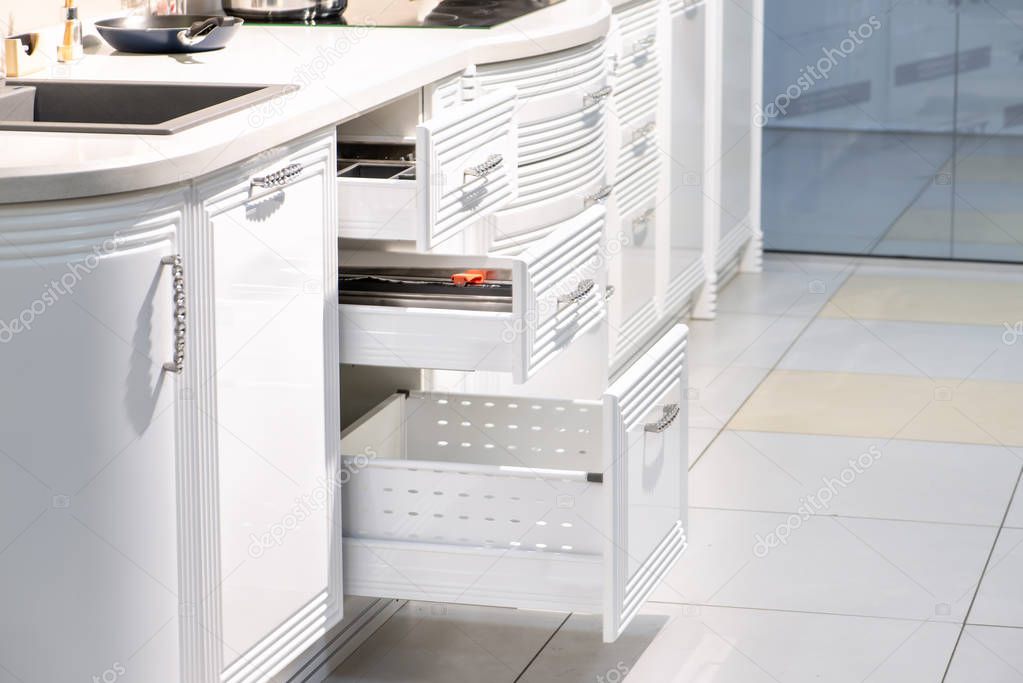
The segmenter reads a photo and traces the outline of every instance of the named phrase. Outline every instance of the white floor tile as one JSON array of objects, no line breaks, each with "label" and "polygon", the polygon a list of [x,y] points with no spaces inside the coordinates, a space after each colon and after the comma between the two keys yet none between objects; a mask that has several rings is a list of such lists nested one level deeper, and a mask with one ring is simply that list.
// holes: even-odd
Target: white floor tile
[{"label": "white floor tile", "polygon": [[969,623],[987,625],[1023,627],[1023,545],[1023,529],[1002,529],[998,541],[985,574],[969,617]]},{"label": "white floor tile", "polygon": [[670,607],[672,619],[632,669],[629,681],[669,683],[939,683],[960,627],[954,624],[711,607]]},{"label": "white floor tile", "polygon": [[813,316],[822,308],[832,294],[841,286],[848,274],[844,272],[796,271],[766,271],[758,274],[741,273],[733,278],[718,294],[717,309],[719,313],[740,313],[797,316]]},{"label": "white floor tile", "polygon": [[823,436],[724,430],[690,473],[690,505],[702,507],[884,518],[889,519],[999,526],[1023,462],[1023,449],[1011,450],[996,446]]},{"label": "white floor tile", "polygon": [[672,617],[660,609],[657,613],[646,613],[638,615],[615,643],[605,645],[602,641],[602,618],[598,615],[581,615],[573,614],[559,630],[522,676],[518,683],[577,683],[585,681],[602,681],[612,683],[621,681],[632,668]]},{"label": "white floor tile", "polygon": [[1005,527],[1023,528],[1023,491],[1017,490],[1016,494],[1005,521]]},{"label": "white floor tile", "polygon": [[799,515],[699,509],[691,509],[688,550],[652,598],[657,601],[943,621],[962,620],[992,544],[995,528],[815,516],[804,521]]},{"label": "white floor tile", "polygon": [[555,631],[566,615],[550,613],[417,602],[410,602],[383,626],[327,679],[328,683],[477,683],[512,683]]},{"label": "white floor tile", "polygon": [[843,276],[852,273],[862,259],[850,256],[834,256],[807,254],[769,252],[764,254],[762,268],[764,272],[787,272],[804,274],[837,275]]},{"label": "white floor tile", "polygon": [[961,637],[944,683],[1023,683],[1023,629],[971,626],[965,628]]},{"label": "white floor tile", "polygon": [[809,322],[809,318],[771,315],[720,313],[714,321],[689,321],[690,335],[688,342],[688,350],[693,363],[711,366],[738,366],[764,368],[772,368]]},{"label": "white floor tile", "polygon": [[708,447],[721,430],[716,428],[691,428],[688,431],[689,437],[688,446],[690,467]]},{"label": "white floor tile", "polygon": [[860,372],[883,374],[899,374],[937,378],[967,378],[1017,382],[1023,382],[1023,337],[1016,341],[1014,331],[1009,344],[1003,337],[1007,331],[1003,327],[908,322],[837,319],[817,319],[807,328],[778,365],[782,369],[815,371]]},{"label": "white floor tile", "polygon": [[719,429],[724,427],[736,412],[769,372],[767,368],[704,366],[693,364],[689,371],[689,389],[687,393],[689,404],[690,427]]}]

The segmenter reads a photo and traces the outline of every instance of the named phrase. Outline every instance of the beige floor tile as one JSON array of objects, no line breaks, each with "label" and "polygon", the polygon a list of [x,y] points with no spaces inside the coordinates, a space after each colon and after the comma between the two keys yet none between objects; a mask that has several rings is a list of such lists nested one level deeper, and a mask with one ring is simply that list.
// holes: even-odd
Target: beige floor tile
[{"label": "beige floor tile", "polygon": [[853,275],[820,312],[821,317],[958,323],[971,324],[1004,325],[1019,320],[1023,314],[1023,285],[994,281],[979,281],[921,278],[896,278]]},{"label": "beige floor tile", "polygon": [[966,155],[958,158],[956,163],[955,172],[960,182],[982,182],[1019,184],[1023,175],[1023,159],[1016,156]]},{"label": "beige floor tile", "polygon": [[[955,240],[960,243],[973,243],[1018,245],[1023,239],[1023,215],[1019,212],[975,211],[960,209],[955,216]],[[906,212],[892,227],[886,235],[884,241],[910,240],[948,244],[952,238],[951,217],[947,209],[943,210],[915,208]]]},{"label": "beige floor tile", "polygon": [[742,430],[893,438],[1023,446],[1023,384],[985,381],[933,380],[905,376],[815,372],[778,371],[771,373],[733,419],[729,428]]}]

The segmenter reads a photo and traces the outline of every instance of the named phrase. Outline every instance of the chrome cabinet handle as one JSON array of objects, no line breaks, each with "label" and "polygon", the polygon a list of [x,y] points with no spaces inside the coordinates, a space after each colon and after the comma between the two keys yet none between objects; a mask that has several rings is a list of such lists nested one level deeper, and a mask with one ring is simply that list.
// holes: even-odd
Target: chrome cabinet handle
[{"label": "chrome cabinet handle", "polygon": [[502,165],[504,160],[503,155],[499,154],[491,154],[485,161],[465,169],[463,177],[463,182],[468,182],[472,179],[477,178],[484,178],[497,169]]},{"label": "chrome cabinet handle", "polygon": [[163,365],[163,370],[179,374],[183,372],[185,358],[186,326],[187,314],[185,292],[185,283],[182,257],[178,254],[161,258],[161,264],[171,267],[173,282],[174,318],[174,360]]},{"label": "chrome cabinet handle", "polygon": [[652,121],[633,131],[633,142],[651,135],[656,129],[656,121]]},{"label": "chrome cabinet handle", "polygon": [[608,98],[612,94],[613,90],[612,86],[608,85],[596,91],[586,94],[584,98],[584,106],[587,106],[598,103]]},{"label": "chrome cabinet handle", "polygon": [[634,44],[634,53],[651,47],[655,44],[656,40],[656,36],[652,34],[638,40]]},{"label": "chrome cabinet handle", "polygon": [[644,213],[633,220],[633,226],[634,230],[639,227],[648,225],[654,218],[656,214],[655,208],[649,208]]},{"label": "chrome cabinet handle", "polygon": [[611,299],[615,295],[616,289],[613,285],[607,285],[605,288],[604,298],[606,302]]},{"label": "chrome cabinet handle", "polygon": [[583,279],[574,291],[557,297],[557,301],[560,307],[578,303],[586,298],[592,291],[597,283],[592,279]]},{"label": "chrome cabinet handle", "polygon": [[650,433],[661,433],[667,430],[677,418],[681,410],[678,403],[668,405],[663,407],[663,415],[659,421],[652,423],[647,423],[644,427],[644,431]]},{"label": "chrome cabinet handle", "polygon": [[609,197],[613,190],[613,185],[605,185],[595,193],[586,197],[583,204],[587,207],[601,202]]},{"label": "chrome cabinet handle", "polygon": [[303,164],[291,164],[279,170],[264,176],[251,178],[251,187],[266,188],[284,187],[298,178],[305,170]]}]

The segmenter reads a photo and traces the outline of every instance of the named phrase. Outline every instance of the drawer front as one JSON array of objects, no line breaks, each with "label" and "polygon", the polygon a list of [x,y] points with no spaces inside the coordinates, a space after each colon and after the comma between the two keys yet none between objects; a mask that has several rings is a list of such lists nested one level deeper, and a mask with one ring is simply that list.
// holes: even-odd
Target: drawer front
[{"label": "drawer front", "polygon": [[605,467],[609,474],[612,521],[605,552],[607,584],[604,629],[604,641],[612,641],[621,633],[684,550],[687,497],[687,410],[683,399],[687,378],[686,348],[687,330],[682,324],[674,327],[616,381],[604,396],[605,442]]},{"label": "drawer front", "polygon": [[433,118],[444,112],[458,107],[465,101],[473,99],[469,94],[472,88],[472,75],[471,71],[457,73],[423,87],[423,104],[427,118]]},{"label": "drawer front", "polygon": [[525,165],[556,157],[585,146],[606,135],[607,113],[605,104],[601,102],[554,118],[545,119],[521,126],[519,132],[519,163]]},{"label": "drawer front", "polygon": [[491,222],[492,229],[486,239],[489,250],[503,250],[513,248],[516,243],[524,245],[535,239],[538,229],[544,233],[551,232],[551,227],[580,213],[597,200],[598,193],[606,184],[606,136],[598,136],[584,146],[566,154],[519,168],[519,196],[509,207],[497,213]]},{"label": "drawer front", "polygon": [[643,201],[652,193],[657,193],[662,167],[663,155],[653,142],[653,136],[643,139],[622,149],[617,170],[617,180],[615,184],[615,193],[620,214],[629,213],[638,203]]},{"label": "drawer front", "polygon": [[560,225],[555,231],[528,248],[519,257],[525,262],[527,286],[520,289],[516,296],[516,311],[520,311],[526,332],[522,375],[528,377],[553,358],[576,338],[601,321],[605,315],[603,288],[604,281],[602,252],[606,212],[602,206],[593,206],[578,216]]},{"label": "drawer front", "polygon": [[542,120],[561,117],[577,111],[585,105],[587,95],[597,93],[608,85],[608,56],[605,41],[601,39],[578,47],[532,58],[482,65],[477,68],[476,82],[485,91],[511,86],[516,88],[520,97],[519,120],[525,126]]},{"label": "drawer front", "polygon": [[701,8],[706,4],[705,0],[668,0],[668,7],[673,16],[676,16],[690,12],[694,12]]},{"label": "drawer front", "polygon": [[653,56],[641,69],[632,71],[621,76],[616,84],[614,103],[622,135],[621,144],[625,146],[653,134],[657,124],[657,114],[663,89],[660,61]]},{"label": "drawer front", "polygon": [[621,53],[618,58],[628,58],[639,52],[649,50],[654,47],[657,37],[657,26],[659,7],[657,0],[641,0],[618,8],[614,12],[614,16],[618,24],[621,40]]},{"label": "drawer front", "polygon": [[417,127],[417,154],[416,171],[420,220],[419,249],[425,251],[458,234],[477,221],[503,207],[517,196],[517,167],[518,161],[516,111],[517,99],[514,90],[505,89],[453,109]]}]

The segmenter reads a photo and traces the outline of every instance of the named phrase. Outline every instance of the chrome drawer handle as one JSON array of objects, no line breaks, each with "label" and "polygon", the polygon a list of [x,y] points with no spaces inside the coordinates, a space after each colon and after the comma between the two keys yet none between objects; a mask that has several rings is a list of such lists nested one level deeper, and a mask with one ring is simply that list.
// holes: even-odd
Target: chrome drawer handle
[{"label": "chrome drawer handle", "polygon": [[584,98],[584,106],[587,106],[598,103],[608,98],[612,94],[613,90],[612,86],[607,85],[594,92],[586,94]]},{"label": "chrome drawer handle", "polygon": [[656,122],[652,121],[633,131],[633,141],[636,141],[642,138],[645,138],[652,134],[656,129]]},{"label": "chrome drawer handle", "polygon": [[663,414],[660,420],[654,423],[647,423],[644,427],[644,431],[650,433],[661,433],[667,430],[677,418],[681,411],[679,404],[671,404],[663,407]]},{"label": "chrome drawer handle", "polygon": [[605,289],[604,299],[607,301],[611,299],[615,294],[616,290],[613,285],[607,285]]},{"label": "chrome drawer handle", "polygon": [[288,165],[282,169],[261,177],[254,177],[251,181],[251,186],[261,188],[273,188],[286,186],[298,178],[305,170],[303,165],[298,163]]},{"label": "chrome drawer handle", "polygon": [[497,169],[502,165],[504,160],[503,155],[499,154],[492,154],[484,162],[469,167],[465,169],[463,177],[463,182],[469,182],[470,179],[479,178],[484,178]]},{"label": "chrome drawer handle", "polygon": [[586,207],[599,203],[608,198],[612,193],[613,189],[613,185],[605,185],[595,193],[585,198],[584,203]]},{"label": "chrome drawer handle", "polygon": [[641,226],[647,226],[654,218],[656,214],[655,208],[649,208],[641,215],[634,219],[633,224],[634,229]]},{"label": "chrome drawer handle", "polygon": [[651,47],[655,44],[656,40],[656,36],[652,34],[645,37],[639,40],[634,43],[634,53]]},{"label": "chrome drawer handle", "polygon": [[557,297],[557,301],[560,307],[578,303],[585,299],[593,290],[596,284],[593,279],[586,279],[581,281],[577,288],[571,292]]},{"label": "chrome drawer handle", "polygon": [[174,360],[163,364],[163,370],[177,374],[182,373],[184,368],[186,335],[186,322],[187,314],[185,292],[185,283],[182,259],[181,254],[163,257],[160,264],[170,266],[173,280],[174,314]]}]

